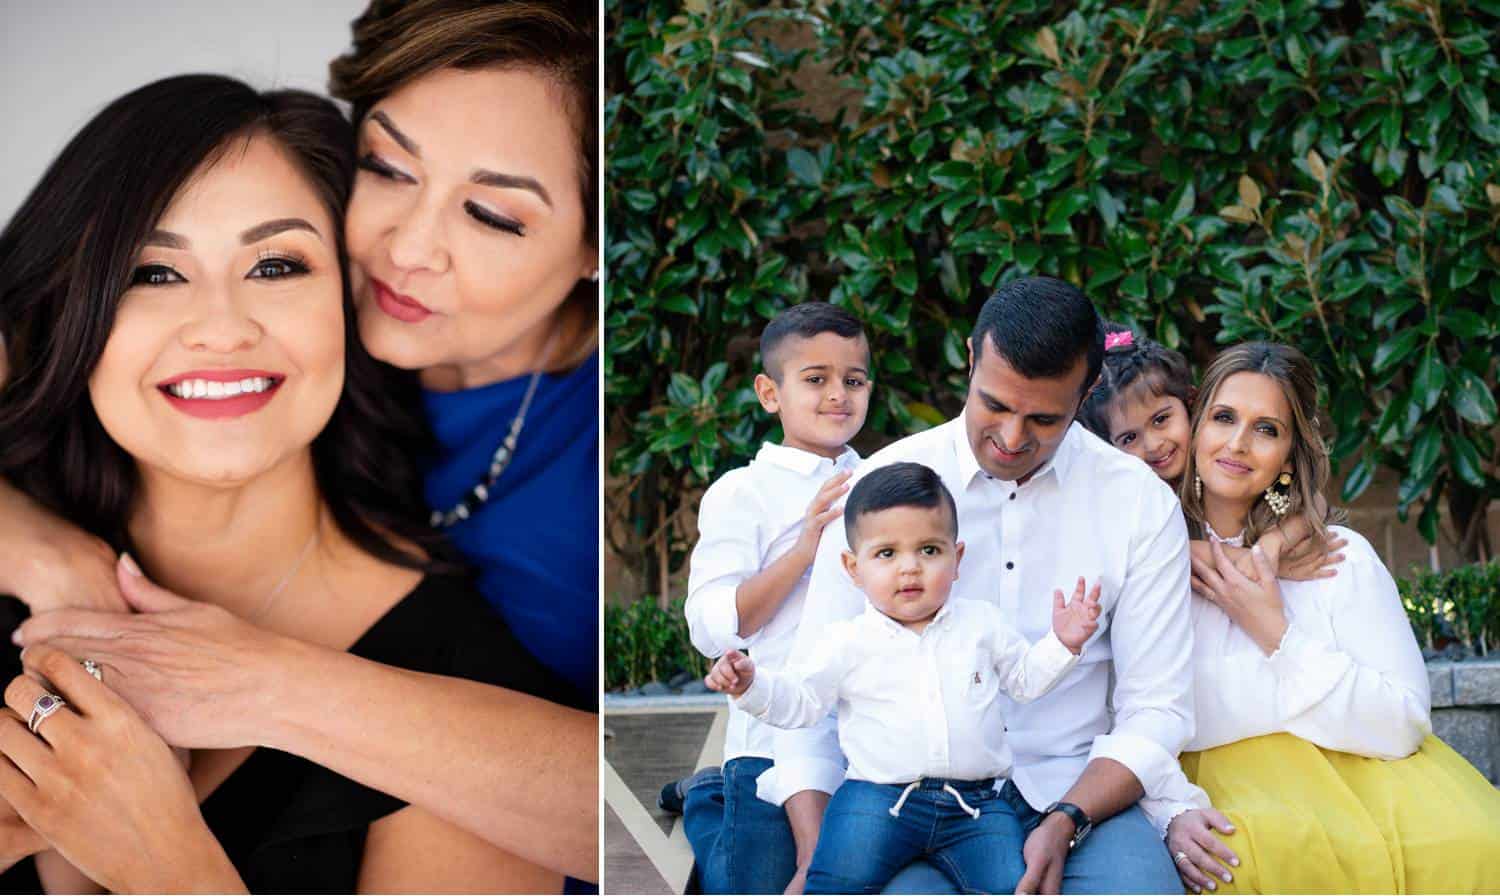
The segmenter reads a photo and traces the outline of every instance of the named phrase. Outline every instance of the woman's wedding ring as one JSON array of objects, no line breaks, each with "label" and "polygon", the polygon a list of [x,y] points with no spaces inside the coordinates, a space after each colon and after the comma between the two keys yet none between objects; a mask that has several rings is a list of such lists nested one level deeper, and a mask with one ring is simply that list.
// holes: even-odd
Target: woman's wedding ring
[{"label": "woman's wedding ring", "polygon": [[102,669],[96,661],[89,659],[82,659],[81,664],[85,671],[97,680],[102,683]]},{"label": "woman's wedding ring", "polygon": [[28,728],[33,734],[37,733],[39,725],[43,720],[66,705],[65,701],[59,696],[45,693],[36,700],[28,722]]},{"label": "woman's wedding ring", "polygon": [[1180,863],[1188,859],[1188,854],[1184,851],[1177,851],[1173,857],[1175,863]]}]

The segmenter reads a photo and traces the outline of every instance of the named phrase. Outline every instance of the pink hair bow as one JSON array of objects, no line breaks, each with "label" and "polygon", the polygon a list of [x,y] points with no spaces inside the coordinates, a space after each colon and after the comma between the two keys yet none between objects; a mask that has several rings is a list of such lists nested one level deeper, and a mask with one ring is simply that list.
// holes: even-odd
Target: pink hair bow
[{"label": "pink hair bow", "polygon": [[1128,331],[1119,331],[1106,334],[1105,345],[1106,351],[1119,347],[1127,347],[1133,345],[1133,332]]}]

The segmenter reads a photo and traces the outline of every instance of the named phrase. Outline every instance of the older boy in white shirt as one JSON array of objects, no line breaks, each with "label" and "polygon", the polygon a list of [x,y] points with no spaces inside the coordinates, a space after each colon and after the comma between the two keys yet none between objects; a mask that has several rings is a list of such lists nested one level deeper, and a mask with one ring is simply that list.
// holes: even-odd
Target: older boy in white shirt
[{"label": "older boy in white shirt", "polygon": [[1098,629],[1098,586],[1086,596],[1081,578],[1070,603],[1059,590],[1054,593],[1051,631],[1034,645],[1008,624],[1001,610],[984,601],[948,600],[963,552],[953,499],[934,470],[913,462],[882,467],[860,481],[845,506],[845,527],[851,550],[842,553],[843,565],[869,601],[862,615],[828,626],[811,655],[795,658],[786,674],[756,670],[750,659],[730,650],[707,677],[709,687],[732,694],[738,707],[780,729],[813,726],[837,704],[840,741],[849,759],[848,775],[829,805],[807,879],[807,893],[877,893],[903,867],[920,856],[937,866],[964,892],[1009,893],[1015,889],[1023,870],[1017,854],[1023,834],[1011,806],[1000,798],[995,783],[1009,774],[1013,759],[1005,735],[1000,694],[1025,703],[1048,692],[1075,664],[1086,640]]},{"label": "older boy in white shirt", "polygon": [[[870,397],[870,351],[859,321],[843,309],[816,301],[787,308],[767,325],[761,336],[762,372],[754,383],[762,408],[779,417],[784,435],[782,444],[764,444],[752,463],[721,476],[705,493],[699,509],[700,537],[692,554],[685,612],[694,646],[711,659],[732,650],[749,650],[763,666],[778,667],[786,660],[800,619],[808,574],[824,526],[842,511],[836,504],[859,457],[847,444],[863,425]],[[692,847],[704,893],[781,893],[796,873],[800,862],[785,809],[756,797],[756,779],[772,765],[773,730],[731,706],[722,776],[707,771],[663,788],[662,808],[681,800],[685,832]]]}]

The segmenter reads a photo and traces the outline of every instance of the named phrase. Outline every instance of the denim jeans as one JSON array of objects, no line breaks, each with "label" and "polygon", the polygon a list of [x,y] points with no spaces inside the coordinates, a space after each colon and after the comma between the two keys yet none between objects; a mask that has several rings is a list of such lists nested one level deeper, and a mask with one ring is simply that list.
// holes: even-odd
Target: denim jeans
[{"label": "denim jeans", "polygon": [[[928,778],[908,787],[847,779],[830,800],[807,879],[806,893],[877,893],[903,868],[920,857],[942,872],[946,885],[964,893],[1012,893],[1023,871],[1020,859],[1023,830],[1010,804],[997,795],[992,780],[968,781]],[[965,806],[981,813],[976,818]]]},{"label": "denim jeans", "polygon": [[756,779],[773,764],[769,759],[742,757],[724,763],[722,782],[712,779],[689,789],[685,794],[683,826],[695,858],[695,875],[703,893],[781,894],[796,871],[796,848],[785,809],[756,797]]},{"label": "denim jeans", "polygon": [[[1062,884],[1063,894],[1120,893],[1183,893],[1182,883],[1162,840],[1139,806],[1132,807],[1095,825],[1088,838],[1067,857]],[[919,861],[904,868],[883,892],[890,893],[958,893],[940,869]],[[1025,835],[1029,835],[1041,821],[1042,815],[1027,803],[1013,783],[1007,780],[1001,791],[1001,798],[1012,807]],[[1020,846],[1015,847],[1015,860],[1020,862]]]}]

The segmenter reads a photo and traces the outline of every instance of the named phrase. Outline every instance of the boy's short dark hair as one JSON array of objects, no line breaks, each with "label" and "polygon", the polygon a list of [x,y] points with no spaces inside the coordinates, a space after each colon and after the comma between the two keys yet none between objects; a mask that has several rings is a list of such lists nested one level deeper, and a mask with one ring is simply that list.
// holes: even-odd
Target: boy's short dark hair
[{"label": "boy's short dark hair", "polygon": [[1056,378],[1067,373],[1081,356],[1087,358],[1087,374],[1081,388],[1086,390],[1098,376],[1104,355],[1104,333],[1101,320],[1092,303],[1078,288],[1063,280],[1039,276],[1013,280],[999,287],[982,307],[972,334],[972,348],[975,365],[984,351],[994,349],[1015,370],[1027,379]]},{"label": "boy's short dark hair", "polygon": [[764,372],[779,384],[782,376],[779,349],[787,339],[794,337],[810,338],[829,331],[843,338],[863,338],[865,334],[861,322],[847,310],[826,302],[811,301],[794,305],[782,311],[765,326],[760,339],[760,350]]},{"label": "boy's short dark hair", "polygon": [[923,464],[912,462],[902,462],[880,467],[861,478],[851,491],[844,508],[844,522],[849,543],[853,548],[859,519],[868,514],[899,507],[934,508],[940,506],[946,507],[952,536],[957,539],[957,518],[955,500],[936,472]]}]

